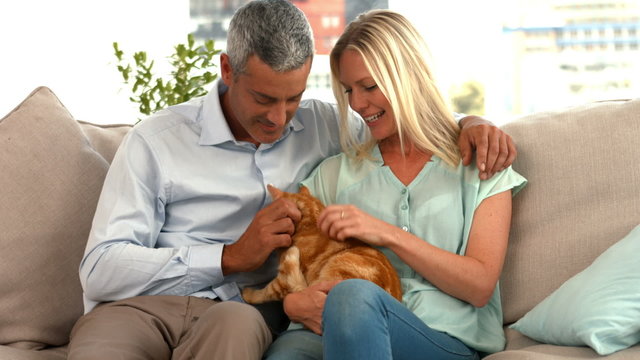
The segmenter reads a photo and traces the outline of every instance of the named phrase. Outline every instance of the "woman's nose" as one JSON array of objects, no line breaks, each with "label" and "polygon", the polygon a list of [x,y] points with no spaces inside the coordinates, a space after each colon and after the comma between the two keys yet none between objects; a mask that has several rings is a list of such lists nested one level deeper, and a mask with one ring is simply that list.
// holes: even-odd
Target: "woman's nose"
[{"label": "woman's nose", "polygon": [[357,112],[361,113],[368,106],[368,102],[366,98],[362,92],[354,90],[353,89],[349,96],[349,102],[352,109]]}]

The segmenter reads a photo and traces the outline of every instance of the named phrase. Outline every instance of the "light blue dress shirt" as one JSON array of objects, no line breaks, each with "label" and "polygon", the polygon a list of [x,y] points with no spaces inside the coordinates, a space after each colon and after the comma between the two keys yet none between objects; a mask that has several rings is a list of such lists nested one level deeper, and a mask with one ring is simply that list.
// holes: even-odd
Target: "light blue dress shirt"
[{"label": "light blue dress shirt", "polygon": [[316,100],[303,100],[281,138],[273,144],[262,144],[258,147],[250,143],[235,140],[224,118],[219,99],[226,88],[220,80],[208,95],[161,111],[140,123],[127,134],[114,159],[105,181],[80,269],[80,278],[84,290],[85,312],[90,311],[98,302],[113,301],[140,295],[189,295],[226,300],[239,298],[239,287],[264,283],[276,275],[277,259],[274,255],[259,269],[253,272],[222,276],[221,259],[223,245],[235,242],[247,228],[257,212],[271,202],[265,186],[271,184],[288,191],[296,191],[298,183],[306,177],[322,159],[339,152],[339,124],[335,106]]},{"label": "light blue dress shirt", "polygon": [[[460,165],[454,169],[434,155],[408,187],[398,180],[389,167],[384,165],[378,146],[371,150],[372,159],[359,162],[340,154],[324,161],[303,184],[325,204],[353,204],[374,217],[399,227],[440,248],[461,255],[465,253],[474,213],[479,204],[488,197],[511,189],[513,194],[517,193],[527,181],[510,167],[487,180],[480,181],[476,167]],[[502,311],[498,285],[487,306],[478,308],[441,291],[417,273],[389,249],[381,248],[393,264],[401,278],[403,293],[403,303],[431,328],[448,333],[476,350],[489,353],[504,349],[505,340],[502,328]]]}]

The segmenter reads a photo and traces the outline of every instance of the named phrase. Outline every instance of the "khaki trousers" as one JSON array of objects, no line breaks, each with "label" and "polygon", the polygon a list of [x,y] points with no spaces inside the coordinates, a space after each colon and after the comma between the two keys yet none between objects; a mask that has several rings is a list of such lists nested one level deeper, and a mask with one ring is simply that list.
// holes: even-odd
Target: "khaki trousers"
[{"label": "khaki trousers", "polygon": [[187,359],[260,359],[272,341],[272,336],[261,314],[252,306],[232,301],[221,302],[214,300],[183,296],[140,296],[132,298],[100,305],[84,316],[77,322],[72,331],[68,359],[75,360],[151,359],[155,360],[170,359],[180,360]]}]

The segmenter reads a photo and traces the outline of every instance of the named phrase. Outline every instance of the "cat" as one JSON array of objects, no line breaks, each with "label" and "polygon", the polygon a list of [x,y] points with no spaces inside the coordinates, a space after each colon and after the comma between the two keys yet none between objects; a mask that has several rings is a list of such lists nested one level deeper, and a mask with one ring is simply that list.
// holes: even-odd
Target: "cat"
[{"label": "cat", "polygon": [[400,280],[396,271],[384,254],[380,251],[357,239],[349,239],[344,242],[333,240],[321,234],[317,226],[317,219],[324,206],[320,200],[312,196],[308,189],[302,185],[298,193],[287,193],[268,184],[268,190],[274,199],[285,198],[294,201],[302,213],[302,217],[296,226],[295,232],[292,237],[292,245],[280,254],[278,274],[273,280],[262,289],[244,288],[242,294],[245,301],[252,304],[256,304],[283,299],[289,293],[300,291],[313,284],[321,281],[357,278],[372,281],[388,292],[395,298],[401,301],[402,296]]}]

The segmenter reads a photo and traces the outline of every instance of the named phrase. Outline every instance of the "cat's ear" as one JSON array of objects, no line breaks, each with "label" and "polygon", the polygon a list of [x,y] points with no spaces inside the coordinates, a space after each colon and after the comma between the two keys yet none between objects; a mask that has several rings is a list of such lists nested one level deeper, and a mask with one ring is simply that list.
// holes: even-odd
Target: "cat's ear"
[{"label": "cat's ear", "polygon": [[267,189],[271,195],[274,200],[279,198],[282,197],[283,193],[280,189],[277,188],[270,184],[268,184],[267,187]]},{"label": "cat's ear", "polygon": [[306,186],[302,185],[301,184],[299,191],[300,194],[311,195],[309,190]]}]

